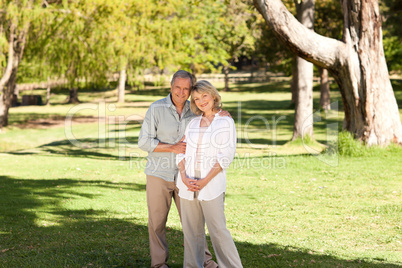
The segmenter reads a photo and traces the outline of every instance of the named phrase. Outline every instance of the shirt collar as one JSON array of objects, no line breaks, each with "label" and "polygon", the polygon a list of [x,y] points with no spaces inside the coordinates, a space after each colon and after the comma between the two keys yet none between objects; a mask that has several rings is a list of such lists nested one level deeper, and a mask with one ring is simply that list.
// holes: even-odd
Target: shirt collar
[{"label": "shirt collar", "polygon": [[[166,98],[166,101],[170,108],[174,109],[175,111],[176,109],[176,108],[173,102],[172,103],[171,94],[170,92],[169,94]],[[183,112],[187,112],[190,108],[190,103],[187,99],[186,101],[183,109]]]},{"label": "shirt collar", "polygon": [[[215,117],[219,116],[219,115],[222,111],[222,109],[221,109],[213,116]],[[202,114],[199,116],[201,117],[204,115]]]},{"label": "shirt collar", "polygon": [[175,106],[172,101],[171,97],[171,93],[170,92],[166,98],[166,101],[168,105],[169,103],[169,107],[175,107]]}]

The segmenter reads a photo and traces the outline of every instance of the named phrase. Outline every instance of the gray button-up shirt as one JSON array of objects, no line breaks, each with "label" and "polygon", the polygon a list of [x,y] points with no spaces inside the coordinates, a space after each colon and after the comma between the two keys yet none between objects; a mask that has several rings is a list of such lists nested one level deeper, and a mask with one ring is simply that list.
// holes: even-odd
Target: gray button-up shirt
[{"label": "gray button-up shirt", "polygon": [[145,174],[155,176],[163,179],[167,181],[173,181],[178,171],[176,163],[176,154],[168,152],[153,152],[159,142],[170,144],[176,144],[183,136],[187,125],[195,115],[190,111],[190,102],[186,101],[181,117],[178,114],[169,94],[166,98],[157,101],[152,104],[151,105],[146,114],[140,132],[138,142],[139,148],[148,152],[147,162],[145,170]]}]

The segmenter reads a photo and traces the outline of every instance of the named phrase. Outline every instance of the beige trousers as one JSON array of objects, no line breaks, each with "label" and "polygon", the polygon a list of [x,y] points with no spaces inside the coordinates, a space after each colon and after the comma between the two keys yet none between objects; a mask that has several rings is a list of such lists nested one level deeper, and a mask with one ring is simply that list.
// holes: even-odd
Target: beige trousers
[{"label": "beige trousers", "polygon": [[198,268],[202,267],[204,257],[205,229],[205,222],[209,231],[218,264],[220,268],[235,268],[242,267],[241,261],[235,245],[230,233],[226,226],[226,221],[224,213],[224,205],[225,193],[210,201],[199,201],[196,194],[194,200],[189,200],[181,198],[181,204],[182,224],[184,236],[184,268]]},{"label": "beige trousers", "polygon": [[[173,198],[181,219],[180,199],[178,195],[178,189],[175,184],[175,182],[168,182],[158,177],[147,175],[147,183],[146,188],[148,211],[148,223],[149,239],[151,259],[151,267],[168,267],[167,262],[169,255],[168,245],[166,239],[166,224],[171,205],[172,199]],[[205,243],[204,252],[204,267],[213,268],[218,266],[212,259],[212,256]]]}]

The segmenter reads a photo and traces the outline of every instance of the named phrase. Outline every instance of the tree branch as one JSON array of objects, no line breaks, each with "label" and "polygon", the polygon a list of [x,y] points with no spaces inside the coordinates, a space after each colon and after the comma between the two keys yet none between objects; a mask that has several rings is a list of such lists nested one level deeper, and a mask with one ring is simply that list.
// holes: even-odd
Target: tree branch
[{"label": "tree branch", "polygon": [[264,18],[273,28],[277,36],[297,55],[308,61],[312,62],[318,66],[328,69],[334,69],[341,61],[341,65],[346,57],[346,43],[330,38],[322,36],[308,29],[299,22],[287,9],[280,0],[254,0],[255,5]]}]

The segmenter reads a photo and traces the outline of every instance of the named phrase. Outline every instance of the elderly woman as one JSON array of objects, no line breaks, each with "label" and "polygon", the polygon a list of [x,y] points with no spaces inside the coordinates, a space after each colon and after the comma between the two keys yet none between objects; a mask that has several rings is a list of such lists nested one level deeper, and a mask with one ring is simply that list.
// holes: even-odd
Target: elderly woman
[{"label": "elderly woman", "polygon": [[224,213],[224,203],[226,187],[226,170],[234,158],[236,147],[236,131],[233,119],[229,117],[220,117],[221,98],[215,87],[207,81],[201,80],[195,84],[191,96],[190,108],[198,116],[191,121],[185,131],[186,153],[178,155],[179,176],[177,182],[181,205],[182,224],[184,236],[184,267],[203,267],[205,244],[205,222],[209,231],[219,267],[242,267],[241,261],[232,237],[226,226],[226,221]]}]

